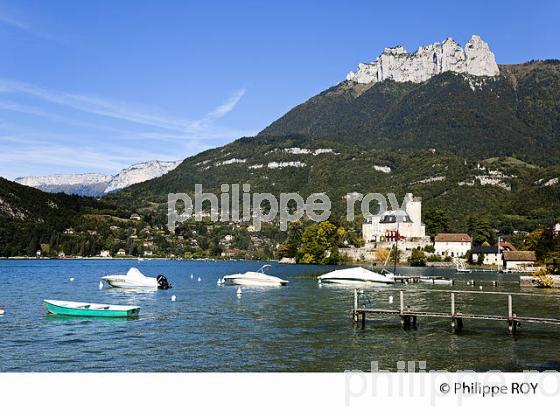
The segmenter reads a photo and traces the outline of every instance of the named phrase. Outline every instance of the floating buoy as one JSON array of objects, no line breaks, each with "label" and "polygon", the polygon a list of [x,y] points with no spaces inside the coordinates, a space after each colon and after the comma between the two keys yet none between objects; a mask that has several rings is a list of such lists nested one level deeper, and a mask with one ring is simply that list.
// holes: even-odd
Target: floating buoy
[{"label": "floating buoy", "polygon": [[98,287],[100,288],[98,289],[103,289],[103,283],[104,282],[100,281]]},{"label": "floating buoy", "polygon": [[192,273],[190,276],[190,279],[193,279],[194,277]]},{"label": "floating buoy", "polygon": [[201,279],[199,276],[197,280],[199,283],[201,280]]},{"label": "floating buoy", "polygon": [[5,311],[4,307],[1,305],[0,306],[0,316],[3,315],[4,315]]},{"label": "floating buoy", "polygon": [[171,297],[171,301],[174,302],[176,301],[176,295],[172,295]]},{"label": "floating buoy", "polygon": [[74,277],[72,277],[68,280],[71,282],[73,282],[75,280]]},{"label": "floating buoy", "polygon": [[389,303],[392,304],[393,302],[393,296],[389,296]]}]

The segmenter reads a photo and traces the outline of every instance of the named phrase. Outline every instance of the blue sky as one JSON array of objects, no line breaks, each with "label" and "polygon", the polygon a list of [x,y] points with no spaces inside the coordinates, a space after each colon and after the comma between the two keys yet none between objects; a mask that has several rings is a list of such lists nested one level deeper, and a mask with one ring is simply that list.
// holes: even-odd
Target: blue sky
[{"label": "blue sky", "polygon": [[0,175],[9,178],[25,175],[86,172],[114,173],[132,163],[153,159],[171,160],[184,158],[206,149],[224,144],[242,136],[253,135],[291,108],[319,92],[341,81],[358,63],[372,61],[385,47],[401,44],[411,52],[421,45],[441,41],[449,35],[463,45],[474,32],[487,41],[500,64],[523,62],[532,59],[560,58],[559,3],[554,1],[510,1],[502,3],[487,1],[378,2],[372,1],[199,1],[0,1]]}]

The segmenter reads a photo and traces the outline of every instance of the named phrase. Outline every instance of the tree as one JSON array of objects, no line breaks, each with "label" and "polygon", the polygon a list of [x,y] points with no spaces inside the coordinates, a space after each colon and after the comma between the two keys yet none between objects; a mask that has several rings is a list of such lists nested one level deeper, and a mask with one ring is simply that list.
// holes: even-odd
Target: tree
[{"label": "tree", "polygon": [[301,244],[297,253],[297,258],[298,262],[309,263],[328,264],[332,264],[336,263],[340,260],[340,256],[337,244],[339,240],[337,232],[337,227],[332,223],[328,221],[324,221],[319,223],[315,223],[307,227],[302,235]]},{"label": "tree", "polygon": [[438,233],[445,232],[449,232],[450,228],[450,219],[448,215],[444,210],[437,208],[427,210],[424,214],[424,221],[428,235],[435,237]]},{"label": "tree", "polygon": [[303,227],[301,222],[297,222],[289,224],[288,229],[288,233],[286,241],[281,245],[278,254],[279,258],[291,258],[296,257],[302,238],[303,234]]},{"label": "tree", "polygon": [[418,249],[413,249],[411,255],[408,259],[408,263],[409,262],[411,266],[425,266],[426,264],[426,256],[424,252],[422,250]]},{"label": "tree", "polygon": [[475,246],[483,244],[485,242],[494,243],[494,237],[491,225],[489,220],[487,217],[469,216],[467,224],[467,230],[472,239]]},{"label": "tree", "polygon": [[385,248],[377,248],[374,253],[375,253],[376,260],[381,262],[385,263],[388,257],[390,252],[389,249]]}]

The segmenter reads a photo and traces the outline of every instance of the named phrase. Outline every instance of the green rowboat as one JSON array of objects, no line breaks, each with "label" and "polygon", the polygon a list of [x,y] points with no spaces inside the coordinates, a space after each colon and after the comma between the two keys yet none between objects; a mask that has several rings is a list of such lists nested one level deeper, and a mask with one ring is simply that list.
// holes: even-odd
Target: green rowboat
[{"label": "green rowboat", "polygon": [[136,306],[114,305],[91,303],[65,301],[49,300],[44,300],[47,310],[49,314],[71,316],[101,317],[124,318],[133,318],[139,316],[140,307]]}]

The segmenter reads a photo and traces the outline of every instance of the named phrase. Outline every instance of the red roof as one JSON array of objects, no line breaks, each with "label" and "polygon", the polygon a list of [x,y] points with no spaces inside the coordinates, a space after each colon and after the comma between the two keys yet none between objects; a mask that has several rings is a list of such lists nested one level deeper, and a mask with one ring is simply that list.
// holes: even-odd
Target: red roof
[{"label": "red roof", "polygon": [[498,243],[498,247],[499,245],[501,249],[506,250],[513,251],[517,251],[517,249],[512,243],[505,241],[501,241]]},{"label": "red roof", "polygon": [[471,242],[471,238],[468,234],[464,233],[438,233],[435,238],[435,242]]}]

